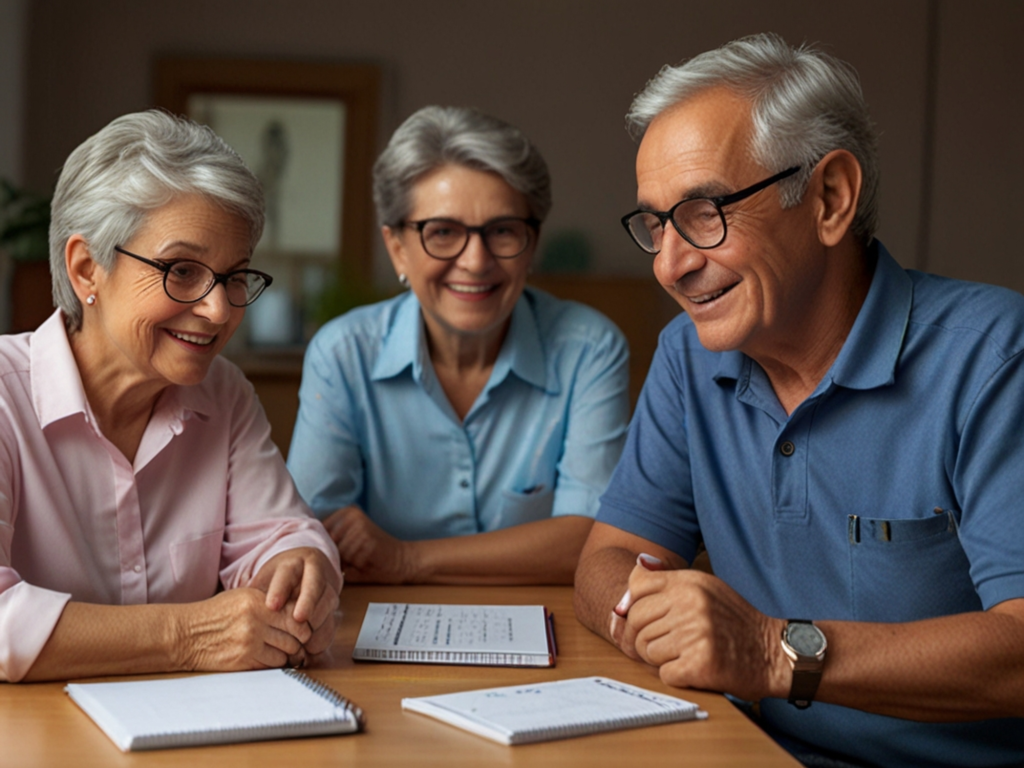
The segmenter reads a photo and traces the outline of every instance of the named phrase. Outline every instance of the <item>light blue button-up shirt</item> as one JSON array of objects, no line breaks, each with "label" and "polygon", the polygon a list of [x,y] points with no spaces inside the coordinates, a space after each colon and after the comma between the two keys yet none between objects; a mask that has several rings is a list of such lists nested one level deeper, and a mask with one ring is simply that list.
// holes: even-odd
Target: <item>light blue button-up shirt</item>
[{"label": "light blue button-up shirt", "polygon": [[462,422],[458,418],[438,382],[429,357],[419,303],[412,293],[350,312],[326,324],[310,343],[305,359],[298,416],[287,463],[304,498],[322,519],[341,507],[356,503],[386,532],[408,541],[485,532],[563,514],[594,516],[603,491],[619,457],[625,437],[629,409],[627,341],[613,323],[595,310],[527,287],[514,309],[509,330],[486,386]]},{"label": "light blue button-up shirt", "polygon": [[[863,306],[836,360],[810,397],[787,416],[762,368],[740,352],[712,353],[701,346],[690,318],[681,315],[664,330],[638,405],[623,458],[605,495],[598,519],[660,544],[690,561],[703,538],[715,572],[759,610],[774,617],[885,622],[904,622],[980,610],[1024,593],[1024,297],[1009,290],[903,270],[879,244],[874,278]],[[1024,759],[1024,719],[1007,719],[960,723],[918,723],[818,702],[802,711],[777,698],[761,702],[762,718],[775,730],[861,761],[888,766],[1019,765]]]}]

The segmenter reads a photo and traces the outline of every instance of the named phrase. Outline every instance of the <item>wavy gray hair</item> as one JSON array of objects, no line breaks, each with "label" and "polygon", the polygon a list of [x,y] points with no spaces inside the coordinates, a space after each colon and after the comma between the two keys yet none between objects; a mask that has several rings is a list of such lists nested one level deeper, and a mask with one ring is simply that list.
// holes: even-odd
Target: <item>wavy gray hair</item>
[{"label": "wavy gray hair", "polygon": [[471,108],[427,106],[412,114],[395,132],[373,167],[373,192],[379,225],[394,227],[405,221],[411,210],[411,194],[416,181],[435,168],[449,164],[495,173],[526,198],[531,216],[542,222],[551,209],[551,184],[547,165],[540,153],[524,134],[510,124]]},{"label": "wavy gray hair", "polygon": [[93,259],[107,272],[113,271],[116,261],[114,247],[129,242],[145,221],[148,213],[183,195],[201,195],[242,217],[248,225],[252,249],[260,239],[264,223],[264,202],[261,184],[236,152],[207,127],[156,109],[119,117],[75,149],[64,164],[51,205],[50,258],[54,303],[63,310],[69,333],[81,328],[82,309],[65,268],[65,248],[70,235],[83,234]]},{"label": "wavy gray hair", "polygon": [[791,47],[777,34],[767,33],[742,38],[702,54],[678,66],[665,66],[636,96],[626,116],[627,128],[638,141],[656,116],[672,106],[710,88],[726,87],[752,103],[753,133],[751,151],[754,160],[772,172],[799,165],[802,171],[778,185],[783,207],[793,207],[801,201],[815,166],[829,152],[838,148],[850,151],[860,164],[863,176],[857,210],[851,228],[865,243],[870,242],[878,226],[878,186],[877,139],[856,71],[848,64],[810,46]]}]

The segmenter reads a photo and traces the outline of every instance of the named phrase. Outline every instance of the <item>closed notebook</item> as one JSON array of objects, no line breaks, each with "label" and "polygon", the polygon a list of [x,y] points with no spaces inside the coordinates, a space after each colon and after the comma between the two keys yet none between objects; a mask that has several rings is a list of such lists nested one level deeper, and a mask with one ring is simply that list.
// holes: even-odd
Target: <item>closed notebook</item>
[{"label": "closed notebook", "polygon": [[123,751],[132,751],[356,732],[363,727],[363,714],[361,709],[323,684],[296,670],[273,669],[153,680],[103,683],[69,684],[65,689],[71,698],[106,734]]},{"label": "closed notebook", "polygon": [[541,605],[464,605],[385,603],[370,603],[353,650],[354,660],[453,664],[550,667],[556,663],[552,618],[547,610]]},{"label": "closed notebook", "polygon": [[598,732],[707,718],[707,713],[691,702],[601,677],[588,677],[527,685],[485,689],[402,700],[402,709],[429,716],[506,745],[514,745],[579,736]]}]

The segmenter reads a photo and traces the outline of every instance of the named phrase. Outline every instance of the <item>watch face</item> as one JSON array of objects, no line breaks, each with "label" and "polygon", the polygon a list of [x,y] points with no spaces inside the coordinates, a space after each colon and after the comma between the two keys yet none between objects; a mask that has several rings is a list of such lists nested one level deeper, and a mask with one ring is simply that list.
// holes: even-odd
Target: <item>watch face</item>
[{"label": "watch face", "polygon": [[800,656],[815,656],[823,650],[825,643],[823,634],[813,625],[805,623],[790,623],[787,628],[786,638],[788,643]]}]

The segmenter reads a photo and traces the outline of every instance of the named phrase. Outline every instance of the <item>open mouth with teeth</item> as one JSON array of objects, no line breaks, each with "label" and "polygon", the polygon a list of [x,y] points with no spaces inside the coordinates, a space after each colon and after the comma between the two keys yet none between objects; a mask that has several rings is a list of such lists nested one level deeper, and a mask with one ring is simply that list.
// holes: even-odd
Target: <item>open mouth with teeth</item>
[{"label": "open mouth with teeth", "polygon": [[213,343],[217,336],[199,336],[175,331],[167,330],[166,332],[174,338],[185,343],[201,347],[206,347]]},{"label": "open mouth with teeth", "polygon": [[697,296],[688,297],[688,299],[691,303],[699,305],[709,303],[721,297],[731,291],[738,283],[734,283],[719,290]]},{"label": "open mouth with teeth", "polygon": [[449,283],[444,286],[455,293],[469,297],[481,296],[493,292],[498,287],[494,284],[482,285],[455,284]]}]

